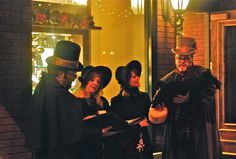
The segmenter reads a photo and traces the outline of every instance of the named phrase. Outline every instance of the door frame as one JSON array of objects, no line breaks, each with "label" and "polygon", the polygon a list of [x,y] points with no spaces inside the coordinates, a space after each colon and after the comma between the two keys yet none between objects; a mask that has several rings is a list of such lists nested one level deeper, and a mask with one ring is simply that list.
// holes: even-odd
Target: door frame
[{"label": "door frame", "polygon": [[216,105],[217,119],[217,123],[219,127],[220,136],[221,140],[223,154],[232,156],[236,156],[236,123],[227,123],[225,120],[225,110],[226,106],[225,102],[226,98],[225,89],[225,39],[225,27],[230,26],[236,26],[236,19],[230,19],[229,17],[229,13],[218,13],[220,14],[215,14],[211,15],[211,49],[212,53],[211,56],[212,62],[211,60],[212,71],[221,82],[221,90],[216,92]]}]

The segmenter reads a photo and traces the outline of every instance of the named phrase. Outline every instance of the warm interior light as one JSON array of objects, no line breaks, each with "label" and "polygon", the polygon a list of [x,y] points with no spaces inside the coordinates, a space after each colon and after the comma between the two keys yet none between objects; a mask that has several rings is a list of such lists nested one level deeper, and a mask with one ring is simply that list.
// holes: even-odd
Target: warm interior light
[{"label": "warm interior light", "polygon": [[41,58],[42,60],[43,66],[47,66],[46,60],[48,57],[53,55],[53,48],[44,48],[44,52],[41,54]]},{"label": "warm interior light", "polygon": [[144,14],[144,0],[131,0],[131,7],[134,14]]},{"label": "warm interior light", "polygon": [[187,8],[189,1],[190,0],[171,0],[171,4],[174,10],[185,10]]},{"label": "warm interior light", "polygon": [[80,5],[87,5],[87,0],[74,0],[72,1]]}]

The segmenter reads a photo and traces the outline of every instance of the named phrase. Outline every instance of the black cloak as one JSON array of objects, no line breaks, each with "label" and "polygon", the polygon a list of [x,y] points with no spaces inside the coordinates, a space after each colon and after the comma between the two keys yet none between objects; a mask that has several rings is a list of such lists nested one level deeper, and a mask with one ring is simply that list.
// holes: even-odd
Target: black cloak
[{"label": "black cloak", "polygon": [[[179,141],[182,139],[176,139],[181,136],[176,135],[177,133],[181,134],[180,130],[187,135],[190,135],[190,139],[187,147],[182,147],[180,151],[186,152],[187,148],[189,151],[189,155],[184,157],[179,157],[182,159],[188,158],[195,159],[221,159],[222,155],[219,136],[216,120],[215,95],[216,90],[220,84],[218,80],[211,74],[209,69],[206,69],[200,66],[193,66],[183,74],[179,75],[175,70],[171,72],[161,79],[158,83],[159,88],[155,96],[154,95],[153,105],[157,105],[158,100],[159,96],[159,92],[169,92],[167,91],[161,91],[167,86],[174,81],[183,82],[187,88],[190,92],[190,98],[189,102],[181,105],[174,105],[171,100],[166,102],[172,106],[168,106],[168,116],[165,122],[164,131],[164,139],[162,155],[162,159],[176,159],[177,153],[176,148],[179,149],[179,147],[184,141]],[[180,112],[176,113],[176,108],[180,109]],[[168,97],[170,95],[166,94],[162,96]],[[176,89],[171,91],[174,92],[179,91]],[[173,97],[168,99],[173,100]]]}]

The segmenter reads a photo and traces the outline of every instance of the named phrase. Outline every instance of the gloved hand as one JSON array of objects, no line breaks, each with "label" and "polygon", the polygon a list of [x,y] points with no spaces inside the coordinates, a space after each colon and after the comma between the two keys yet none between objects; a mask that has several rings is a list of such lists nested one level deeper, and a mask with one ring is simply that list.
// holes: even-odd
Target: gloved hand
[{"label": "gloved hand", "polygon": [[158,104],[158,106],[154,107],[151,106],[149,110],[149,115],[148,113],[149,121],[154,124],[159,124],[164,123],[167,117],[168,113],[167,105],[166,107],[163,102],[162,105]]}]

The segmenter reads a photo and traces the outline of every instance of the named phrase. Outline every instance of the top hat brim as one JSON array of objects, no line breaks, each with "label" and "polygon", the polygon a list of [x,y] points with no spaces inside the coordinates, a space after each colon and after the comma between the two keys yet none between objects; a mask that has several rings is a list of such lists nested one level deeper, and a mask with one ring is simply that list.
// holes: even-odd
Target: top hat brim
[{"label": "top hat brim", "polygon": [[76,61],[72,61],[61,59],[57,57],[53,56],[51,56],[46,59],[47,64],[55,67],[58,67],[70,70],[77,71],[82,71],[83,67],[84,66],[80,63],[82,62]]},{"label": "top hat brim", "polygon": [[171,48],[172,53],[185,56],[193,54],[197,53],[196,52],[195,48],[194,50],[190,50],[186,52],[182,52],[178,49],[173,48],[172,50]]}]

